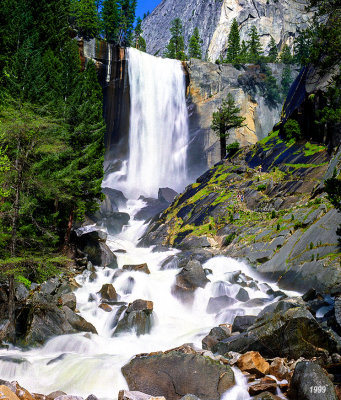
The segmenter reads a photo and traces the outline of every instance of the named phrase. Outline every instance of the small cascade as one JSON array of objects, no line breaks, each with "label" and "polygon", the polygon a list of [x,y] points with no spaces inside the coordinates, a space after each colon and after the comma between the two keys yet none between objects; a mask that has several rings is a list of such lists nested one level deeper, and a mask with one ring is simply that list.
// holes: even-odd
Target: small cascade
[{"label": "small cascade", "polygon": [[130,111],[129,148],[128,159],[120,172],[111,174],[106,180],[104,185],[122,190],[128,198],[135,198],[142,194],[148,197],[157,197],[158,189],[166,185],[180,192],[188,182],[187,175],[187,150],[189,138],[188,125],[188,115],[185,94],[185,76],[181,62],[176,60],[164,59],[146,54],[130,47],[127,51],[131,106]]}]

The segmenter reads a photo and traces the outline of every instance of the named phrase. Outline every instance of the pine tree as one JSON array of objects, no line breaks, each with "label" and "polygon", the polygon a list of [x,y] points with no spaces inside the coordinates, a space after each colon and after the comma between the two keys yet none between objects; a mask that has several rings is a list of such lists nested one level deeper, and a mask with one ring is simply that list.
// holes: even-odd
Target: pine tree
[{"label": "pine tree", "polygon": [[292,78],[290,65],[287,64],[283,70],[283,73],[281,81],[282,92],[284,99],[288,93],[292,82]]},{"label": "pine tree", "polygon": [[270,43],[270,47],[268,56],[269,62],[274,63],[277,61],[278,54],[278,50],[277,45],[273,37],[271,37]]},{"label": "pine tree", "polygon": [[192,58],[200,59],[202,58],[202,54],[201,45],[202,41],[200,37],[199,30],[197,27],[194,30],[193,34],[190,39],[189,44],[189,57]]},{"label": "pine tree", "polygon": [[231,28],[228,39],[228,44],[226,60],[227,63],[235,63],[239,55],[241,49],[240,46],[240,39],[238,23],[237,22],[235,18],[232,23]]},{"label": "pine tree", "polygon": [[284,63],[285,64],[292,64],[293,60],[293,57],[290,50],[289,46],[286,44],[285,44],[280,55],[280,62]]},{"label": "pine tree", "polygon": [[245,119],[244,117],[240,116],[240,108],[236,104],[234,99],[231,93],[229,93],[226,98],[218,109],[218,111],[214,112],[212,116],[212,123],[211,128],[216,134],[220,138],[221,154],[222,160],[226,155],[226,142],[229,135],[229,131],[234,128],[238,128],[242,126]]},{"label": "pine tree", "polygon": [[76,28],[81,36],[85,37],[87,39],[99,36],[100,27],[99,29],[100,24],[97,9],[96,0],[78,0],[76,3],[75,16]]},{"label": "pine tree", "polygon": [[251,63],[255,63],[259,62],[261,55],[262,57],[263,51],[262,46],[260,42],[260,39],[257,30],[256,26],[252,26],[250,34],[250,39],[247,41],[248,45],[248,52],[249,62]]},{"label": "pine tree", "polygon": [[103,25],[104,35],[107,41],[117,43],[119,36],[119,27],[120,13],[119,6],[117,0],[104,0],[102,6],[102,21]]},{"label": "pine tree", "polygon": [[312,42],[310,35],[310,33],[307,29],[306,31],[300,32],[298,36],[295,38],[294,47],[294,51],[293,62],[301,65],[305,65],[308,63],[311,50]]},{"label": "pine tree", "polygon": [[244,40],[243,39],[241,46],[240,52],[237,58],[237,62],[244,64],[248,62],[248,47]]},{"label": "pine tree", "polygon": [[173,59],[184,60],[187,58],[184,52],[184,42],[182,22],[181,22],[180,18],[177,18],[172,21],[172,25],[170,31],[172,35],[168,45],[167,44],[166,51],[164,54],[165,57]]},{"label": "pine tree", "polygon": [[119,25],[119,33],[118,44],[121,46],[130,46],[131,44],[133,31],[133,27],[135,19],[135,15],[137,3],[137,0],[118,0],[120,8]]},{"label": "pine tree", "polygon": [[146,42],[142,35],[143,32],[141,24],[142,24],[142,21],[140,17],[137,18],[135,29],[134,32],[134,44],[133,42],[134,47],[140,50],[141,51],[146,52]]}]

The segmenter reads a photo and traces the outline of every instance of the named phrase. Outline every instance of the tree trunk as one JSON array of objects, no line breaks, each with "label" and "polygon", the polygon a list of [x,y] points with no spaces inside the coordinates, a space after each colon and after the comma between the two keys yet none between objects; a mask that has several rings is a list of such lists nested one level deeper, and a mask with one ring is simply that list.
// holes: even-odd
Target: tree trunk
[{"label": "tree trunk", "polygon": [[65,234],[64,243],[64,248],[66,249],[69,247],[70,243],[70,239],[71,231],[73,224],[74,215],[74,211],[73,210],[70,212],[69,219],[67,229]]},{"label": "tree trunk", "polygon": [[224,159],[226,155],[226,137],[224,136],[220,136],[220,145],[221,155],[221,159]]}]

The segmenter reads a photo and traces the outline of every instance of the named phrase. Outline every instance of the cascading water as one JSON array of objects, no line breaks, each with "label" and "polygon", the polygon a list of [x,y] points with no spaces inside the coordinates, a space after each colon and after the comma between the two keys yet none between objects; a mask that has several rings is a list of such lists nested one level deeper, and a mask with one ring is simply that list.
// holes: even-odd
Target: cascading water
[{"label": "cascading water", "polygon": [[[266,293],[268,287],[263,288],[254,272],[243,263],[224,257],[214,257],[202,266],[213,272],[208,277],[210,281],[205,288],[198,288],[195,292],[192,305],[184,304],[171,293],[179,269],[161,269],[161,264],[168,256],[176,254],[176,250],[160,253],[152,252],[152,248],[137,248],[136,244],[146,227],[143,222],[134,220],[134,215],[144,205],[143,200],[128,200],[127,208],[119,211],[128,212],[132,218],[128,226],[117,237],[109,236],[107,243],[113,251],[120,249],[117,253],[118,265],[147,263],[150,270],[150,275],[135,271],[123,271],[115,278],[115,270],[96,268],[96,279],[90,278],[90,270],[77,277],[81,286],[76,292],[78,310],[82,316],[96,327],[98,334],[79,334],[59,336],[48,341],[43,347],[24,351],[13,346],[6,350],[0,350],[0,379],[15,380],[31,391],[47,394],[56,390],[62,390],[70,394],[86,396],[92,393],[102,399],[116,399],[119,390],[128,388],[121,372],[121,367],[136,354],[169,349],[191,342],[200,347],[203,337],[215,326],[221,323],[232,323],[236,315],[257,315],[262,307],[248,306],[239,301],[214,313],[206,312],[210,298],[227,295],[235,298],[241,287],[245,288],[250,299],[262,298],[269,302],[276,300]],[[118,184],[132,197],[142,193],[154,196],[158,188],[163,185],[180,188],[186,177],[186,149],[188,137],[184,90],[184,80],[180,62],[157,59],[130,49],[129,53],[132,106],[129,161],[125,178],[119,182],[117,173],[106,185],[117,188]],[[121,304],[113,305],[111,312],[106,312],[99,307],[101,300],[98,293],[104,283],[113,283],[121,302],[128,303],[138,299],[151,300],[154,304],[154,321],[150,334],[138,336],[132,331],[113,335],[117,322],[117,313]],[[249,400],[245,379],[239,371],[235,369],[236,385],[223,395],[223,400]],[[242,271],[240,285],[233,280],[234,271]]]},{"label": "cascading water", "polygon": [[131,105],[130,110],[129,149],[128,159],[124,169],[118,173],[114,173],[107,178],[105,185],[120,189],[130,198],[137,197],[141,194],[150,197],[157,197],[158,189],[166,185],[178,191],[182,190],[187,182],[187,150],[189,138],[188,127],[188,116],[185,95],[185,77],[181,62],[152,56],[131,48],[127,50]]}]

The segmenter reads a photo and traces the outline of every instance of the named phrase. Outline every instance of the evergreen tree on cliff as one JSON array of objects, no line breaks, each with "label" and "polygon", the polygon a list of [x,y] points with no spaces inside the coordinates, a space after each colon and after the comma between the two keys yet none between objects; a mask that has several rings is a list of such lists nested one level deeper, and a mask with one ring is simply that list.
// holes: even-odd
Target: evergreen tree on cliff
[{"label": "evergreen tree on cliff", "polygon": [[77,0],[74,4],[74,12],[76,28],[80,36],[82,36],[87,39],[99,36],[100,28],[100,23],[97,9],[96,0]]},{"label": "evergreen tree on cliff", "polygon": [[142,35],[143,32],[141,24],[142,24],[142,21],[140,17],[138,17],[136,22],[136,26],[134,32],[134,44],[133,42],[134,47],[140,50],[141,51],[146,52],[146,42]]},{"label": "evergreen tree on cliff", "polygon": [[184,50],[184,42],[182,22],[181,22],[180,18],[177,18],[172,21],[172,25],[170,31],[172,35],[169,43],[166,48],[166,52],[164,54],[165,57],[173,59],[183,60],[187,59]]},{"label": "evergreen tree on cliff", "polygon": [[119,16],[119,29],[118,44],[121,46],[130,46],[132,41],[134,23],[135,19],[135,15],[137,3],[137,0],[118,0],[120,13]]},{"label": "evergreen tree on cliff", "polygon": [[229,131],[234,128],[238,128],[243,126],[245,119],[244,117],[240,116],[240,108],[236,104],[234,99],[231,93],[229,93],[226,98],[216,112],[213,113],[212,118],[212,123],[211,128],[216,134],[220,138],[221,156],[222,160],[226,155],[226,148],[227,140],[229,136]]},{"label": "evergreen tree on cliff", "polygon": [[280,62],[284,63],[285,64],[292,64],[293,62],[293,57],[290,50],[289,46],[286,44],[285,44],[280,55]]},{"label": "evergreen tree on cliff", "polygon": [[239,55],[241,49],[240,44],[240,39],[238,23],[237,22],[235,18],[232,23],[231,28],[228,39],[228,44],[226,60],[227,63],[235,63]]},{"label": "evergreen tree on cliff", "polygon": [[102,20],[104,35],[107,41],[117,43],[119,36],[119,27],[120,13],[119,6],[117,0],[104,0],[102,6]]},{"label": "evergreen tree on cliff", "polygon": [[269,62],[274,63],[277,61],[278,53],[278,49],[275,41],[273,37],[272,36],[270,42],[269,46],[270,46],[268,57]]},{"label": "evergreen tree on cliff", "polygon": [[202,58],[202,54],[201,45],[202,41],[200,37],[199,30],[197,27],[194,30],[193,34],[190,39],[189,44],[189,58],[193,58],[200,59]]},{"label": "evergreen tree on cliff", "polygon": [[248,56],[249,60],[247,60],[251,63],[258,63],[263,53],[262,45],[261,45],[259,36],[257,30],[256,26],[252,26],[250,33],[250,38],[247,43],[248,43]]}]

